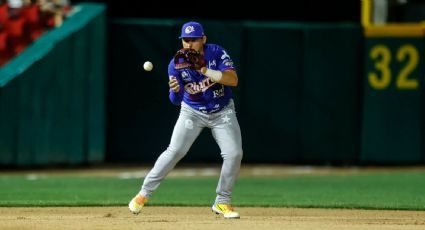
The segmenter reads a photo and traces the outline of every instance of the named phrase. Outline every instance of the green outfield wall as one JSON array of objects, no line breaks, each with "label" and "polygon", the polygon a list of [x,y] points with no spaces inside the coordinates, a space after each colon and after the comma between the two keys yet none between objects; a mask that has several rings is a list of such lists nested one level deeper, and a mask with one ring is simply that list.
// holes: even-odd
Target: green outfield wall
[{"label": "green outfield wall", "polygon": [[[301,23],[232,22],[201,21],[208,37],[208,42],[220,44],[225,47],[234,60],[239,73],[239,85],[235,90],[236,111],[242,128],[244,155],[244,162],[305,163],[358,163],[360,147],[361,113],[361,95],[363,67],[363,41],[361,26],[350,24],[305,24]],[[107,160],[112,162],[121,161],[135,161],[139,162],[154,161],[167,146],[178,114],[178,107],[173,106],[168,100],[167,81],[167,66],[174,53],[181,45],[178,36],[180,27],[184,20],[125,20],[112,20],[110,34],[110,55],[111,59],[109,92],[116,100],[111,101],[108,112],[111,124],[108,134]],[[207,162],[220,160],[219,151],[208,129],[204,131],[183,161]],[[143,72],[142,65],[145,60],[151,60],[155,66],[153,72]]]},{"label": "green outfield wall", "polygon": [[[236,109],[242,131],[245,162],[335,164],[412,164],[424,162],[423,81],[424,74],[423,55],[423,33],[417,37],[386,35],[382,38],[365,36],[362,26],[355,24],[330,24],[242,21],[202,21],[209,41],[224,46],[235,61],[239,75],[239,85],[235,90]],[[167,65],[174,53],[181,45],[177,38],[181,25],[186,20],[123,20],[112,20],[110,40],[112,62],[110,66],[111,82],[108,92],[119,99],[111,102],[108,112],[113,123],[108,132],[107,160],[113,162],[153,162],[167,146],[179,109],[169,103],[167,96]],[[219,150],[213,140],[209,131],[205,130],[183,160],[189,162],[219,162]],[[402,80],[393,80],[383,89],[377,89],[370,85],[369,74],[374,73],[379,85],[387,78],[385,68],[401,76]],[[386,68],[380,59],[383,54],[379,45],[383,42],[393,57],[392,61]],[[144,72],[140,65],[146,60],[153,60],[156,69],[152,72]],[[397,84],[404,89],[394,89]],[[120,136],[124,132],[128,137]]]},{"label": "green outfield wall", "polygon": [[[424,39],[425,29],[419,26],[412,28],[405,32],[399,32],[395,28],[384,33],[373,33],[366,36],[364,59],[365,67],[363,80],[364,90],[362,132],[361,161],[374,162],[392,162],[408,164],[424,162],[424,79],[425,75],[424,48]],[[394,30],[392,35],[386,34]],[[375,31],[380,28],[367,30]]]}]

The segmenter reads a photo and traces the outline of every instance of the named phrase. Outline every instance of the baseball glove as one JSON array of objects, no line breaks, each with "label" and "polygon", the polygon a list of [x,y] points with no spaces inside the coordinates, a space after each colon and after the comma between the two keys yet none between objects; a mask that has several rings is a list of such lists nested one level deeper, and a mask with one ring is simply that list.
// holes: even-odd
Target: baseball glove
[{"label": "baseball glove", "polygon": [[203,55],[197,51],[193,49],[187,48],[183,48],[179,50],[178,50],[174,57],[174,62],[176,70],[177,69],[182,69],[187,68],[197,70],[201,69],[201,68],[206,66],[206,63]]}]

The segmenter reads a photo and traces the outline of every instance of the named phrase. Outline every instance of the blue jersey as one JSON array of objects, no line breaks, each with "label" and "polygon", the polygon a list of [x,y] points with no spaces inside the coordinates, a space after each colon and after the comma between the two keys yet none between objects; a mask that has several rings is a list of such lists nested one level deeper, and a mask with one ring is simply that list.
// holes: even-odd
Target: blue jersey
[{"label": "blue jersey", "polygon": [[[174,64],[174,59],[172,59],[168,67],[168,71],[169,77],[176,77],[180,85],[180,91],[177,97],[171,95],[176,93],[170,91],[170,99],[171,98],[178,98],[178,102],[171,100],[175,104],[179,104],[182,100],[191,107],[204,113],[211,113],[219,111],[227,105],[232,97],[231,87],[216,83],[212,81],[207,77],[196,70],[188,69],[184,69],[176,70]],[[204,44],[204,56],[206,63],[206,67],[210,69],[222,71],[227,70],[235,70],[233,61],[224,49],[218,45],[212,44]]]}]

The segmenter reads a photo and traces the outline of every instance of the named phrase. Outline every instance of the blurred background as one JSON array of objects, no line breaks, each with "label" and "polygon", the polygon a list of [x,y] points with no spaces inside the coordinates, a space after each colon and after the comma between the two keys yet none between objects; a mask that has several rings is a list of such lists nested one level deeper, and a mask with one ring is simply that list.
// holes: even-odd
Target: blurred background
[{"label": "blurred background", "polygon": [[[244,7],[234,7],[229,3],[205,2],[99,1],[0,1],[0,167],[17,168],[60,166],[82,166],[112,164],[152,164],[168,145],[179,108],[169,103],[167,65],[181,44],[178,38],[181,25],[188,20],[196,20],[203,24],[209,42],[219,44],[226,48],[236,65],[240,84],[234,90],[237,115],[242,129],[244,163],[335,165],[421,165],[425,162],[424,83],[424,71],[425,1],[413,0],[318,1],[304,0],[281,3],[270,3],[264,1]],[[182,163],[221,163],[218,147],[207,128],[196,141]],[[141,65],[148,60],[154,63],[154,70],[146,73]]]}]

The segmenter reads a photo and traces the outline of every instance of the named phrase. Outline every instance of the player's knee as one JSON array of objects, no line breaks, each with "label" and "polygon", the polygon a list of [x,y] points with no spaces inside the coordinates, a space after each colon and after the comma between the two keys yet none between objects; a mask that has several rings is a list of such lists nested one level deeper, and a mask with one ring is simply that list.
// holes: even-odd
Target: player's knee
[{"label": "player's knee", "polygon": [[223,158],[226,159],[230,159],[238,161],[242,160],[243,152],[244,151],[240,148],[236,148],[238,149],[233,149],[233,150],[228,152],[227,154],[223,154]]},{"label": "player's knee", "polygon": [[174,159],[180,159],[184,157],[186,153],[185,151],[180,150],[176,150],[169,148],[167,148],[166,153],[168,156]]},{"label": "player's knee", "polygon": [[241,159],[242,161],[243,154],[243,150],[242,149],[238,149],[235,153],[235,158],[240,161]]}]

